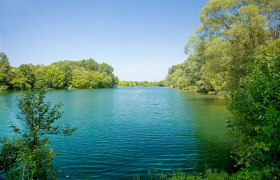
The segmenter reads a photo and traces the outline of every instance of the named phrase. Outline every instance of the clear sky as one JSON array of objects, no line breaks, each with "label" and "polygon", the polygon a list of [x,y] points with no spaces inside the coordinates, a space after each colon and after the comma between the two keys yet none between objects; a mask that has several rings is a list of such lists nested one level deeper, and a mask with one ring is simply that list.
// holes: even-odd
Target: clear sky
[{"label": "clear sky", "polygon": [[104,62],[113,66],[115,74],[122,80],[153,81],[163,80],[167,74],[168,68],[172,65],[183,62],[186,58],[184,51],[184,47],[189,37],[195,33],[196,28],[200,25],[199,16],[201,10],[206,4],[208,0],[43,0],[0,0],[0,52],[6,53],[12,66],[17,66],[24,63],[41,64],[47,65],[58,60],[77,60],[81,59],[92,58],[99,62]]}]

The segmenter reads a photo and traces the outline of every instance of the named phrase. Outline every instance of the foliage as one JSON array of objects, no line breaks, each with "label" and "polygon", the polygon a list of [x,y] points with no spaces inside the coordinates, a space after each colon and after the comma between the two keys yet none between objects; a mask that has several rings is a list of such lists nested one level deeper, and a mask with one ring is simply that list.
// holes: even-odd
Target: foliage
[{"label": "foliage", "polygon": [[195,90],[199,92],[206,92],[215,90],[217,92],[229,91],[239,87],[240,83],[248,74],[255,60],[261,56],[267,45],[271,40],[279,38],[280,22],[279,24],[280,2],[276,0],[261,1],[251,0],[211,0],[203,9],[200,17],[202,25],[197,30],[197,34],[191,37],[185,48],[185,52],[189,55],[187,60],[181,64],[171,67],[165,80],[167,85],[180,89]]},{"label": "foliage", "polygon": [[205,173],[196,174],[190,175],[192,174],[178,173],[173,175],[170,179],[175,180],[223,180],[230,179],[230,176],[225,172],[220,172],[216,170],[209,169],[205,171]]},{"label": "foliage", "polygon": [[[210,169],[207,170],[203,173],[194,173],[190,174],[182,172],[178,172],[173,174],[171,177],[161,176],[160,179],[184,180],[234,180],[238,179],[243,180],[250,180],[255,179],[253,180],[273,179],[277,179],[277,176],[272,175],[277,169],[277,168],[273,167],[265,166],[260,167],[254,166],[253,167],[247,168],[244,169],[235,173],[229,174],[223,171],[219,171]],[[278,173],[279,171],[279,167],[278,169]]]},{"label": "foliage", "polygon": [[3,90],[7,90],[9,87],[10,75],[11,67],[9,63],[9,61],[6,55],[7,54],[1,53],[0,54],[0,91],[1,89]]},{"label": "foliage", "polygon": [[31,64],[25,64],[21,65],[17,68],[11,67],[8,60],[6,55],[2,53],[0,64],[0,90],[19,90],[42,89],[47,88],[56,89],[67,88],[71,89],[92,88],[103,88],[116,87],[118,82],[118,78],[113,74],[113,68],[109,65],[105,63],[97,63],[95,60],[91,59],[76,61],[64,61],[56,62],[48,66],[41,65],[35,66]]},{"label": "foliage", "polygon": [[159,86],[164,86],[163,82],[162,81],[158,82],[154,82],[142,81],[141,82],[137,81],[120,81],[118,84],[119,87],[144,87]]},{"label": "foliage", "polygon": [[18,90],[27,90],[31,89],[31,85],[28,82],[27,76],[26,78],[25,75],[18,69],[14,68],[13,70],[12,68],[11,74],[12,72],[12,77],[13,77],[10,83],[12,85],[13,89]]},{"label": "foliage", "polygon": [[[248,167],[255,164],[260,164],[271,167],[280,167],[279,159],[280,159],[280,95],[280,54],[269,56],[267,55],[259,59],[254,66],[251,73],[241,84],[239,89],[231,93],[231,99],[229,105],[230,110],[234,116],[229,122],[228,125],[235,140],[235,146],[234,151],[238,165]],[[278,39],[272,46],[276,43],[280,44]],[[272,49],[271,45],[268,49]]]},{"label": "foliage", "polygon": [[239,172],[230,178],[236,179],[276,179],[280,177],[280,166],[279,162],[280,156],[280,47],[280,1],[276,0],[210,0],[201,13],[201,18],[202,25],[197,30],[197,34],[190,38],[185,50],[189,55],[187,60],[181,64],[173,66],[169,69],[168,75],[165,81],[168,86],[182,89],[193,90],[200,92],[216,91],[217,92],[226,92],[230,94],[229,105],[229,109],[232,113],[233,117],[228,121],[228,125],[233,136],[235,145],[233,151],[238,167],[244,169]]},{"label": "foliage", "polygon": [[48,87],[54,88],[56,89],[64,87],[65,80],[65,76],[62,70],[59,68],[55,66],[50,66],[47,70],[45,76],[45,77]]},{"label": "foliage", "polygon": [[280,171],[279,172],[279,167],[268,166],[264,166],[262,165],[260,166],[256,166],[248,167],[239,171],[238,172],[231,175],[231,179],[238,179],[249,180],[254,179],[258,180],[269,179],[279,179],[279,175]]},{"label": "foliage", "polygon": [[49,146],[50,142],[49,139],[50,135],[56,135],[60,134],[67,135],[71,135],[77,128],[63,127],[53,124],[63,115],[59,110],[62,104],[57,104],[53,106],[49,103],[44,102],[45,92],[41,91],[39,92],[29,92],[21,97],[18,102],[18,107],[20,111],[17,117],[24,125],[22,129],[14,125],[11,126],[15,136],[12,138],[8,138],[2,139],[1,144],[2,144],[0,154],[0,169],[5,172],[5,178],[10,179],[52,179],[56,178],[56,172],[52,165],[53,158],[55,157],[55,154]]},{"label": "foliage", "polygon": [[[222,171],[218,171],[214,169],[208,169],[203,173],[189,173],[181,171],[176,172],[176,171],[170,174],[168,173],[167,175],[163,173],[159,174],[161,175],[159,177],[158,174],[154,175],[149,175],[148,178],[146,177],[142,179],[148,179],[153,180],[153,179],[168,180],[223,180],[232,179],[230,175],[227,173]],[[135,179],[141,179],[140,177],[139,177]]]}]

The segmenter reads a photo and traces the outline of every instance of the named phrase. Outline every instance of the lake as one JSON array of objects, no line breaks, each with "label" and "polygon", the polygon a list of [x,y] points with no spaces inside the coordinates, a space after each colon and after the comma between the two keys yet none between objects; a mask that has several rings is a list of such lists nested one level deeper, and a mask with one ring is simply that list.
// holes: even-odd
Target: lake
[{"label": "lake", "polygon": [[[202,171],[208,168],[229,169],[233,163],[230,157],[231,141],[227,134],[225,122],[229,115],[226,109],[225,100],[213,96],[190,93],[169,88],[153,87],[145,88],[123,88],[88,90],[77,90],[69,91],[65,90],[49,91],[46,100],[55,103],[61,102],[65,105],[61,108],[64,112],[63,118],[59,120],[61,124],[68,124],[79,128],[72,136],[66,137],[62,136],[52,137],[52,146],[59,155],[55,160],[54,165],[61,170],[59,179],[85,179],[89,178],[106,179],[131,179],[135,177],[147,177],[172,174],[177,171]],[[17,92],[0,92],[0,136],[8,135],[11,122],[21,126],[20,122],[16,121],[16,97],[20,94]]]}]

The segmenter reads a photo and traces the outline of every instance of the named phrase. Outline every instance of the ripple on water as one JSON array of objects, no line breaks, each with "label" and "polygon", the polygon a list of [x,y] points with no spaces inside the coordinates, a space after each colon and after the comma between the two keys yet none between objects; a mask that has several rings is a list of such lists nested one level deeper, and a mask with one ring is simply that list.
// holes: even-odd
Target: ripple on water
[{"label": "ripple on water", "polygon": [[[56,103],[60,101],[64,104],[63,110],[64,114],[60,124],[68,124],[79,128],[73,136],[67,137],[61,136],[52,138],[52,146],[59,155],[55,160],[54,164],[61,169],[59,179],[85,179],[89,178],[102,179],[131,179],[136,176],[143,177],[150,175],[160,176],[162,173],[167,175],[179,170],[184,171],[192,171],[198,167],[211,167],[218,168],[222,166],[227,167],[231,165],[229,157],[230,141],[226,136],[225,121],[227,114],[223,100],[217,100],[203,96],[191,94],[166,88],[118,88],[112,89],[73,91],[53,91],[47,94],[47,100]],[[6,132],[9,121],[15,117],[14,99],[16,94],[10,93],[0,96],[0,112],[1,132]]]}]

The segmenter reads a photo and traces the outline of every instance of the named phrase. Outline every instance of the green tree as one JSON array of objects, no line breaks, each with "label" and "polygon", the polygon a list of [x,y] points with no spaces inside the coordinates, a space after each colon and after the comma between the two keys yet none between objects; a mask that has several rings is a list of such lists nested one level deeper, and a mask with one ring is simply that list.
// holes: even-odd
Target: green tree
[{"label": "green tree", "polygon": [[80,67],[82,67],[86,69],[86,70],[93,71],[98,71],[99,65],[94,59],[88,59],[86,60],[81,60],[79,61]]},{"label": "green tree", "polygon": [[84,88],[88,88],[90,85],[89,77],[88,73],[85,69],[80,67],[76,67],[72,72],[72,82],[71,86],[74,88],[82,89]]},{"label": "green tree", "polygon": [[74,68],[75,67],[73,62],[71,61],[58,61],[60,62],[56,62],[51,65],[53,65],[59,67],[63,72],[65,76],[65,87],[70,87],[72,82],[72,72]]},{"label": "green tree", "polygon": [[[257,59],[252,71],[249,76],[242,81],[239,89],[231,93],[231,99],[229,105],[230,110],[234,116],[229,122],[228,124],[235,141],[234,152],[236,156],[237,163],[246,167],[254,165],[259,165],[273,168],[272,176],[273,175],[280,177],[280,165],[279,161],[280,155],[280,141],[279,143],[280,135],[280,59],[279,48],[280,40],[269,46],[268,51],[264,57]],[[278,49],[278,53],[275,53],[275,50]]]},{"label": "green tree", "polygon": [[239,0],[236,2],[239,2],[245,4],[252,4],[258,7],[259,11],[260,11],[261,15],[265,16],[267,21],[267,27],[269,31],[270,35],[271,38],[275,40],[279,38],[280,38],[280,1],[276,0]]},{"label": "green tree", "polygon": [[54,63],[48,66],[40,65],[35,66],[31,64],[23,64],[16,68],[12,68],[10,65],[6,55],[4,53],[0,53],[0,90],[6,90],[8,89],[23,90],[49,88],[59,89],[62,88],[104,88],[115,87],[118,83],[118,78],[113,73],[113,68],[109,65],[105,63],[98,64],[95,60],[91,59],[85,59],[78,61],[71,61],[67,60]]},{"label": "green tree", "polygon": [[13,89],[18,90],[28,90],[32,88],[31,85],[30,85],[28,80],[24,74],[19,69],[15,68],[11,70],[12,77],[12,81],[10,82],[12,86]]},{"label": "green tree", "polygon": [[230,42],[216,38],[211,41],[207,43],[205,52],[204,56],[207,60],[203,65],[201,69],[201,74],[202,78],[206,80],[214,87],[216,91],[226,91],[228,90],[229,76],[229,66],[230,58],[229,54],[230,48]]},{"label": "green tree", "polygon": [[53,106],[49,103],[44,103],[45,96],[45,92],[41,91],[39,92],[29,92],[21,97],[18,103],[18,107],[20,111],[18,115],[19,120],[24,123],[24,128],[22,129],[14,125],[12,125],[13,132],[17,135],[13,138],[6,138],[2,141],[2,145],[0,153],[0,167],[5,173],[5,177],[8,179],[52,179],[56,178],[56,172],[52,165],[52,161],[55,156],[54,152],[50,149],[49,144],[50,144],[49,137],[51,135],[57,135],[59,134],[70,135],[77,129],[68,127],[63,127],[53,124],[63,115],[59,110],[62,104],[57,104]]},{"label": "green tree", "polygon": [[34,65],[30,64],[24,64],[20,65],[18,69],[24,78],[26,78],[26,83],[29,84],[29,85],[31,89],[35,87],[36,78],[34,72]]},{"label": "green tree", "polygon": [[116,86],[118,82],[118,78],[113,74],[113,68],[109,65],[105,63],[100,63],[102,64],[97,63],[95,60],[91,59],[82,59],[84,60],[76,61],[62,61],[51,64],[58,67],[63,71],[63,72],[65,76],[65,86],[69,87],[70,88],[99,88],[114,87]]},{"label": "green tree", "polygon": [[34,70],[35,78],[36,76],[35,87],[33,88],[37,89],[41,89],[48,88],[48,81],[46,79],[46,70],[47,70],[46,66],[42,65],[39,65],[35,67]]},{"label": "green tree", "polygon": [[102,73],[98,73],[100,74],[99,76],[101,81],[99,83],[100,86],[99,87],[103,88],[110,87],[114,87],[114,82],[112,76],[107,74],[108,73],[103,72]]},{"label": "green tree", "polygon": [[88,75],[89,83],[90,88],[96,88],[101,87],[101,84],[100,84],[102,80],[100,74],[100,73],[94,71],[90,71]]},{"label": "green tree", "polygon": [[114,69],[113,68],[113,67],[105,63],[101,63],[98,68],[99,73],[100,72],[104,72],[108,74],[109,75],[111,75],[112,74]]},{"label": "green tree", "polygon": [[[270,41],[278,37],[277,33],[280,22],[279,20],[280,8],[280,2],[276,0],[211,0],[203,9],[200,17],[202,25],[197,30],[197,34],[191,37],[185,48],[185,52],[190,56],[180,67],[184,73],[172,72],[170,70],[165,82],[175,87],[179,86],[185,89],[195,86],[197,91],[206,92],[210,90],[223,91],[229,91],[235,88],[238,88],[242,79],[246,78],[257,58],[261,56],[265,48]],[[180,77],[175,77],[180,74]]]},{"label": "green tree", "polygon": [[0,90],[3,89],[3,90],[7,90],[9,86],[10,76],[11,67],[8,59],[6,55],[7,54],[1,53],[0,54]]},{"label": "green tree", "polygon": [[265,16],[261,14],[261,11],[255,3],[231,0],[222,1],[220,0],[211,0],[207,6],[203,9],[201,16],[202,26],[198,29],[199,35],[204,37],[207,43],[206,54],[206,64],[203,70],[204,77],[210,77],[211,81],[215,83],[215,88],[220,89],[230,89],[238,87],[241,80],[246,76],[252,65],[255,58],[259,56],[263,51],[267,41],[269,39],[268,32],[266,28],[266,20]]},{"label": "green tree", "polygon": [[64,86],[65,80],[65,76],[63,72],[59,67],[55,66],[50,66],[47,70],[45,76],[48,86],[48,87],[57,89],[65,87]]}]

